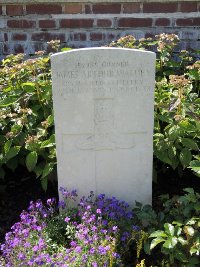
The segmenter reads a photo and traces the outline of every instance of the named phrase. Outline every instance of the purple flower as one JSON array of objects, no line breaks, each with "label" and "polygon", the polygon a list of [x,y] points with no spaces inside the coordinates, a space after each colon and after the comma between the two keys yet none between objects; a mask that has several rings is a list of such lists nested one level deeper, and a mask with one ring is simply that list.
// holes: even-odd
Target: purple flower
[{"label": "purple flower", "polygon": [[70,221],[70,217],[67,217],[63,220],[67,223]]}]

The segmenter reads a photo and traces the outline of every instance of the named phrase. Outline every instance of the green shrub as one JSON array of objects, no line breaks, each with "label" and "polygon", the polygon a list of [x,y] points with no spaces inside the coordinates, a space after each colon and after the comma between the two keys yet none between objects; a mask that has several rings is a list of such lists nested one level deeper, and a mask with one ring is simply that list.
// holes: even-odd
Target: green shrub
[{"label": "green shrub", "polygon": [[4,179],[5,173],[5,166],[13,171],[20,165],[26,166],[29,172],[35,171],[37,177],[40,177],[44,190],[47,186],[47,176],[53,169],[56,163],[55,142],[53,118],[51,84],[50,61],[49,56],[44,56],[42,52],[38,53],[33,58],[25,60],[24,54],[11,55],[2,61],[2,67],[0,71],[0,82],[1,86],[0,97],[0,123],[1,127],[0,140],[0,177]]}]

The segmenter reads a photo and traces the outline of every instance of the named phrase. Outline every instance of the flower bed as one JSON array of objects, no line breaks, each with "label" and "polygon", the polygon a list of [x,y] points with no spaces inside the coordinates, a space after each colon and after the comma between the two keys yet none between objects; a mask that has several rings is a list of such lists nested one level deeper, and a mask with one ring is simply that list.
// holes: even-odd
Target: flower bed
[{"label": "flower bed", "polygon": [[165,195],[164,208],[161,212],[157,213],[148,205],[143,207],[141,203],[136,203],[136,207],[132,211],[127,203],[118,200],[114,197],[108,199],[103,193],[95,198],[93,192],[91,192],[89,198],[83,197],[77,202],[78,196],[76,191],[69,192],[62,188],[63,200],[56,204],[56,199],[48,199],[45,206],[41,200],[31,202],[28,211],[23,211],[21,215],[21,221],[13,225],[10,232],[6,234],[5,243],[1,245],[1,250],[2,254],[1,261],[2,266],[10,267],[17,266],[41,266],[84,267],[145,266],[145,262],[150,266],[199,266],[200,236],[200,194],[196,193],[191,189],[186,189],[186,195],[169,200]]}]

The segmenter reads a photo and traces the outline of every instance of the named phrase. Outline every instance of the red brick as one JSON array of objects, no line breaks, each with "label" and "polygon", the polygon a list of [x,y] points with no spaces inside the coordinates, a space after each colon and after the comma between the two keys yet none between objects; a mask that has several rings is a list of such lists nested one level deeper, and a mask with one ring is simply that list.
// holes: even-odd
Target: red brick
[{"label": "red brick", "polygon": [[143,6],[143,12],[146,13],[170,13],[177,12],[178,8],[178,3],[162,3],[156,2],[152,2],[150,3],[144,3]]},{"label": "red brick", "polygon": [[26,6],[26,10],[27,14],[58,14],[62,13],[62,9],[61,5],[47,4],[31,4],[33,5],[28,5]]},{"label": "red brick", "polygon": [[85,13],[87,14],[91,14],[92,13],[92,9],[91,5],[85,5]]},{"label": "red brick", "polygon": [[64,8],[64,12],[67,14],[78,14],[82,13],[82,5],[80,4],[66,4]]},{"label": "red brick", "polygon": [[65,41],[65,35],[61,33],[56,33],[44,32],[41,32],[37,33],[33,33],[31,37],[31,40],[34,41],[47,41],[56,40]]},{"label": "red brick", "polygon": [[36,22],[31,20],[8,20],[7,22],[7,26],[10,28],[35,28],[36,26]]},{"label": "red brick", "polygon": [[6,8],[6,14],[9,16],[16,16],[23,15],[23,6],[21,5],[7,5]]},{"label": "red brick", "polygon": [[119,27],[147,27],[152,26],[152,19],[150,18],[122,18],[120,19],[119,20],[119,24],[118,22]]},{"label": "red brick", "polygon": [[26,41],[27,39],[27,35],[24,33],[13,33],[12,40],[17,41]]},{"label": "red brick", "polygon": [[100,27],[104,27],[102,28],[106,27],[110,27],[112,24],[111,20],[107,19],[98,19],[97,22],[97,26]]},{"label": "red brick", "polygon": [[140,3],[127,3],[123,4],[123,13],[139,13],[140,11]]},{"label": "red brick", "polygon": [[198,17],[199,18],[194,18],[178,19],[176,21],[176,25],[179,26],[200,26],[200,18]]},{"label": "red brick", "polygon": [[24,46],[21,44],[15,44],[14,47],[14,53],[24,53]]},{"label": "red brick", "polygon": [[160,18],[156,19],[155,25],[158,26],[169,26],[170,24],[170,20],[166,18]]},{"label": "red brick", "polygon": [[39,27],[42,28],[55,28],[56,27],[56,23],[55,20],[39,20]]},{"label": "red brick", "polygon": [[73,40],[76,41],[86,41],[86,37],[87,39],[86,34],[87,33],[74,33],[73,36]]},{"label": "red brick", "polygon": [[60,22],[60,27],[63,28],[89,28],[93,26],[93,24],[94,20],[92,19],[62,19]]},{"label": "red brick", "polygon": [[113,41],[118,39],[118,34],[114,33],[109,33],[107,34],[107,38],[109,41]]},{"label": "red brick", "polygon": [[192,2],[189,1],[185,2],[181,2],[180,11],[181,12],[196,12],[197,10],[197,2]]},{"label": "red brick", "polygon": [[145,34],[145,38],[153,38],[154,40],[155,36],[153,33],[148,33],[150,32],[146,33]]},{"label": "red brick", "polygon": [[103,38],[103,34],[101,33],[96,32],[92,32],[91,34],[90,32],[90,40],[93,41],[101,41]]},{"label": "red brick", "polygon": [[34,42],[33,49],[35,52],[40,51],[45,51],[45,44],[40,42],[36,42],[35,44]]},{"label": "red brick", "polygon": [[95,4],[92,6],[92,10],[94,14],[119,14],[121,11],[121,4]]}]

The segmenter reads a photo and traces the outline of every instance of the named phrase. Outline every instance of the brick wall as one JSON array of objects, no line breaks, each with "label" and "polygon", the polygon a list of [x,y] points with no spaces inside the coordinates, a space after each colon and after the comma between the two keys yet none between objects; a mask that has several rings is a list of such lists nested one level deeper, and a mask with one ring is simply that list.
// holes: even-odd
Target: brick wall
[{"label": "brick wall", "polygon": [[[0,4],[0,54],[5,56],[10,53],[24,52],[27,54],[32,54],[38,50],[43,50],[47,48],[46,42],[55,39],[60,39],[64,46],[73,47],[81,47],[98,46],[106,44],[122,36],[129,34],[134,35],[137,39],[154,35],[162,32],[178,34],[181,40],[181,48],[186,49],[190,48],[195,49],[200,49],[200,1],[147,1],[131,1],[119,1],[96,3],[98,1],[92,1],[84,3],[80,0],[80,2],[72,3],[51,2],[47,3],[42,2],[22,4],[18,3],[15,4]],[[6,1],[1,0],[1,2],[5,3]]]}]

